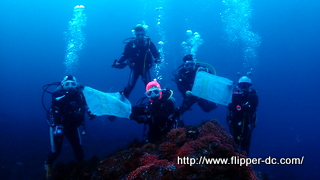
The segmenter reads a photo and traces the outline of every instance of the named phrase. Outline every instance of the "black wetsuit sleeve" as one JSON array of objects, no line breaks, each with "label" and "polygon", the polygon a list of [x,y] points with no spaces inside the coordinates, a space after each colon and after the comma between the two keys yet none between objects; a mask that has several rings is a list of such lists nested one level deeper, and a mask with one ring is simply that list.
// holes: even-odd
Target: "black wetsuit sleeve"
[{"label": "black wetsuit sleeve", "polygon": [[124,49],[124,52],[123,52],[121,57],[118,62],[118,63],[122,63],[126,61],[128,59],[129,59],[132,53],[132,43],[130,42],[128,43],[127,43]]},{"label": "black wetsuit sleeve", "polygon": [[177,86],[178,84],[178,90],[181,91],[179,92],[183,94],[184,97],[186,95],[186,91],[188,91],[188,90],[183,84],[183,82],[178,82]]},{"label": "black wetsuit sleeve", "polygon": [[184,73],[180,71],[182,70],[180,70],[179,69],[178,74],[175,78],[175,81],[178,89],[181,94],[183,94],[184,97],[187,90],[188,92],[187,84],[185,83],[188,83],[185,79],[181,77],[181,73]]},{"label": "black wetsuit sleeve", "polygon": [[146,114],[145,110],[146,106],[132,106],[132,112],[130,116],[130,119],[133,120],[134,120],[139,123],[145,123],[146,119],[147,112]]},{"label": "black wetsuit sleeve", "polygon": [[176,68],[178,69],[174,70],[173,76],[173,80],[174,80],[176,84],[178,83],[180,78],[180,73],[179,75],[180,71],[179,73],[180,69],[181,68]]},{"label": "black wetsuit sleeve", "polygon": [[152,55],[155,59],[159,59],[160,58],[160,54],[156,47],[152,41],[150,41],[150,50]]},{"label": "black wetsuit sleeve", "polygon": [[236,110],[236,106],[241,103],[237,101],[240,99],[238,98],[239,96],[238,92],[239,94],[239,92],[237,88],[234,88],[233,91],[232,95],[232,99],[231,103],[228,104],[228,108],[230,111],[234,111]]},{"label": "black wetsuit sleeve", "polygon": [[80,94],[82,98],[81,97],[82,102],[81,100],[82,107],[87,113],[89,116],[92,115],[87,104],[85,97],[82,90],[81,91],[79,94]]},{"label": "black wetsuit sleeve", "polygon": [[252,111],[256,111],[258,105],[259,99],[258,101],[258,97],[255,90],[253,90],[251,99],[249,103],[250,103],[252,110]]}]

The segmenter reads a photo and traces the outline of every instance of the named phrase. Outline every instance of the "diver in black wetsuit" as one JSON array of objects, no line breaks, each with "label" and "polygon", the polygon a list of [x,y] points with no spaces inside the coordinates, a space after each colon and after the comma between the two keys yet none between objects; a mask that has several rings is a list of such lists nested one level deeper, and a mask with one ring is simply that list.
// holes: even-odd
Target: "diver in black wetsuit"
[{"label": "diver in black wetsuit", "polygon": [[203,99],[193,95],[191,91],[193,86],[197,70],[198,71],[205,71],[209,73],[211,73],[207,67],[203,66],[198,63],[195,62],[193,57],[194,56],[189,54],[189,55],[184,56],[183,60],[184,64],[181,65],[173,72],[174,80],[179,90],[183,97],[183,101],[179,109],[181,115],[186,111],[190,110],[191,106],[196,103],[197,103],[204,112],[209,112],[216,108],[218,108],[217,107],[216,103]]},{"label": "diver in black wetsuit", "polygon": [[[51,151],[46,160],[45,165],[47,172],[47,179],[52,178],[52,172],[51,167],[54,161],[60,154],[64,137],[66,137],[72,147],[74,151],[75,156],[78,161],[84,161],[84,155],[81,140],[81,138],[78,127],[81,125],[84,125],[85,119],[85,112],[88,111],[87,105],[84,96],[82,92],[83,86],[79,86],[74,76],[68,75],[62,80],[61,85],[55,91],[52,95],[52,102],[48,121],[50,126]],[[88,112],[91,121],[95,116]]]},{"label": "diver in black wetsuit", "polygon": [[124,68],[127,64],[131,70],[129,78],[128,84],[124,91],[124,95],[128,98],[133,89],[134,88],[138,78],[140,75],[145,85],[152,80],[151,79],[149,70],[153,66],[153,62],[160,63],[160,54],[154,44],[146,34],[146,29],[144,25],[138,24],[133,30],[135,37],[130,40],[126,45],[121,58],[117,61],[116,59],[112,67],[120,69]]},{"label": "diver in black wetsuit", "polygon": [[160,84],[155,80],[147,84],[146,89],[146,95],[150,102],[146,104],[141,104],[137,106],[132,106],[132,113],[129,118],[136,121],[140,124],[141,123],[148,125],[149,129],[147,136],[147,142],[155,143],[168,133],[172,129],[183,126],[183,124],[176,112],[175,100],[172,96],[174,91],[167,89],[161,89]]},{"label": "diver in black wetsuit", "polygon": [[238,82],[238,86],[235,86],[232,97],[232,102],[228,106],[227,119],[227,123],[229,126],[230,132],[233,137],[235,142],[238,146],[240,150],[248,156],[249,156],[249,152],[252,133],[256,125],[256,111],[258,104],[258,97],[255,89],[251,88],[251,79],[247,76],[242,76]]}]

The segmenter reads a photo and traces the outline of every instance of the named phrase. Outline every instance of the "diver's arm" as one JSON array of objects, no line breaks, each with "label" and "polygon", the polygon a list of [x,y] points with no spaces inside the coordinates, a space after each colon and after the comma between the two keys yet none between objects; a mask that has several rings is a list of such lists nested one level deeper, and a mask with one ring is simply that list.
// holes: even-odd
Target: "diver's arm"
[{"label": "diver's arm", "polygon": [[146,123],[147,119],[146,116],[147,118],[146,114],[147,114],[145,110],[146,108],[144,107],[147,107],[142,105],[140,106],[132,106],[132,113],[130,115],[130,120],[134,120],[138,123],[140,124],[142,123]]},{"label": "diver's arm", "polygon": [[150,49],[151,53],[155,60],[156,59],[160,59],[160,54],[156,47],[152,41],[150,41]]},{"label": "diver's arm", "polygon": [[184,85],[184,82],[182,81],[178,81],[177,84],[178,89],[181,94],[183,94],[184,97],[187,96],[186,93],[188,90]]},{"label": "diver's arm", "polygon": [[81,104],[82,102],[82,109],[84,109],[84,111],[88,114],[89,118],[89,120],[92,120],[97,116],[95,115],[90,111],[86,101],[85,98],[84,94],[83,93],[81,89],[81,92],[78,94],[81,96],[82,100]]},{"label": "diver's arm", "polygon": [[189,90],[185,87],[184,83],[185,85],[185,82],[183,78],[181,77],[181,73],[184,73],[180,71],[182,70],[180,70],[176,73],[178,74],[174,77],[175,82],[180,93],[183,94],[184,97],[187,90],[188,91]]},{"label": "diver's arm", "polygon": [[253,92],[253,96],[250,103],[251,103],[252,108],[253,112],[254,110],[255,112],[258,105],[258,100],[259,102],[258,97],[256,93],[256,90],[252,90],[255,92]]},{"label": "diver's arm", "polygon": [[128,44],[131,42],[127,43],[124,49],[124,52],[123,52],[121,57],[118,62],[119,64],[120,62],[120,64],[124,62],[130,57],[132,50],[132,45]]},{"label": "diver's arm", "polygon": [[232,96],[232,100],[231,103],[228,104],[228,109],[231,111],[236,111],[236,108],[237,102],[235,102],[236,96],[237,96],[236,91],[234,88]]}]

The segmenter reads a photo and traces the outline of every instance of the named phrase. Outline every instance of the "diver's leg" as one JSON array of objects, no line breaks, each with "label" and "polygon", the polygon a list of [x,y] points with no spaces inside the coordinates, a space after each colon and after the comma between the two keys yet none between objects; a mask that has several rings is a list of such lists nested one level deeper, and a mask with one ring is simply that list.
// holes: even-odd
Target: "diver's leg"
[{"label": "diver's leg", "polygon": [[246,120],[246,124],[245,128],[243,132],[243,141],[241,146],[241,150],[246,152],[246,155],[249,156],[251,140],[253,129],[255,128],[256,118],[256,113],[254,112],[250,112],[252,113],[247,113]]},{"label": "diver's leg", "polygon": [[143,83],[144,81],[145,87],[151,80],[150,71],[148,70],[145,72],[146,73],[141,76]]},{"label": "diver's leg", "polygon": [[130,95],[135,86],[136,83],[139,76],[139,75],[135,69],[133,68],[132,68],[129,76],[129,80],[127,86],[124,91],[124,94],[126,98],[129,98]]},{"label": "diver's leg", "polygon": [[239,119],[240,118],[235,117],[235,113],[232,111],[228,110],[226,120],[229,127],[230,134],[233,136],[233,139],[238,148],[241,144],[241,138],[242,140],[241,131],[242,127],[241,124],[238,123]]},{"label": "diver's leg", "polygon": [[59,155],[61,151],[63,140],[63,135],[59,136],[54,135],[54,127],[50,127],[50,136],[51,148],[51,152],[49,154],[45,163],[51,165],[52,165],[54,161]]},{"label": "diver's leg", "polygon": [[250,129],[246,129],[246,130],[243,134],[243,139],[241,145],[241,150],[246,152],[246,156],[249,156],[250,148],[252,134],[252,130]]},{"label": "diver's leg", "polygon": [[80,133],[78,128],[69,128],[67,132],[65,133],[66,137],[70,143],[74,151],[75,156],[77,160],[77,161],[82,162],[84,159],[84,154],[82,146],[81,138]]},{"label": "diver's leg", "polygon": [[63,140],[63,134],[62,134],[59,136],[54,135],[54,127],[50,127],[50,134],[51,150],[45,162],[46,178],[46,180],[52,180],[53,170],[52,166],[54,161],[59,155],[61,151]]},{"label": "diver's leg", "polygon": [[233,137],[234,141],[237,146],[237,148],[241,148],[242,147],[243,135],[241,133],[241,126],[240,126],[237,124],[233,122],[232,123],[230,126],[230,133]]}]

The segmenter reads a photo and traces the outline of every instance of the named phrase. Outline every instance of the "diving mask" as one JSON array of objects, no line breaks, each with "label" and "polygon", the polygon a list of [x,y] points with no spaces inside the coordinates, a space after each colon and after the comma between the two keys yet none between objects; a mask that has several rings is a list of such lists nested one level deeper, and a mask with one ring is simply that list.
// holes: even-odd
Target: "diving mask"
[{"label": "diving mask", "polygon": [[195,70],[196,63],[193,61],[186,61],[184,64],[184,68],[188,70]]},{"label": "diving mask", "polygon": [[249,89],[251,85],[252,84],[245,82],[241,82],[243,83],[239,83],[238,86],[239,88],[244,89]]},{"label": "diving mask", "polygon": [[150,99],[153,99],[161,97],[160,96],[160,94],[161,90],[156,87],[155,88],[151,88],[151,89],[146,91],[145,95]]},{"label": "diving mask", "polygon": [[76,89],[77,85],[77,82],[71,80],[67,80],[67,81],[62,82],[62,85],[65,90]]}]

